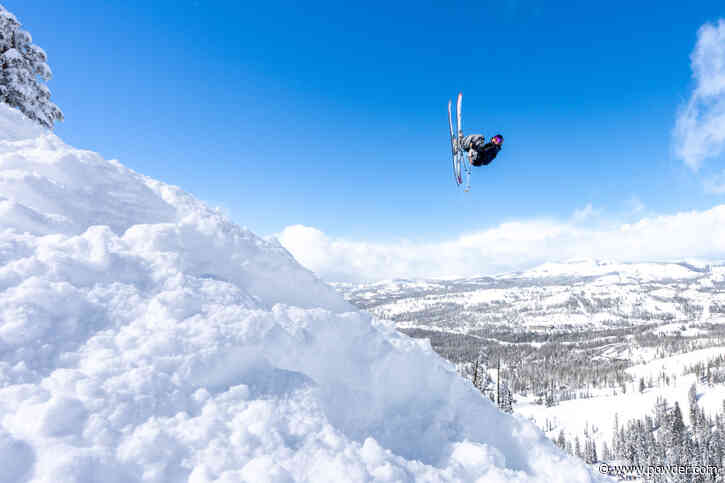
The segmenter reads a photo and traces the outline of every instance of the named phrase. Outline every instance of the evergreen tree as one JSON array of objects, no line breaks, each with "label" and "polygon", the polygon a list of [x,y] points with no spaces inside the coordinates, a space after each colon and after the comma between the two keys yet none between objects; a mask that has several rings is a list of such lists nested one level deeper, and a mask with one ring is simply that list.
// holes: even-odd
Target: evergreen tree
[{"label": "evergreen tree", "polygon": [[672,412],[671,429],[671,441],[673,445],[678,445],[682,443],[685,428],[683,420],[681,411],[678,402],[676,401]]},{"label": "evergreen tree", "polygon": [[566,440],[565,435],[563,429],[560,432],[556,441],[557,446],[563,450],[566,450]]},{"label": "evergreen tree", "polygon": [[585,443],[585,460],[588,464],[592,464],[598,461],[596,446],[595,442],[593,441],[591,437],[587,436]]},{"label": "evergreen tree", "polygon": [[614,458],[613,457],[611,453],[608,445],[606,441],[604,441],[602,445],[602,460],[607,461],[608,461]]},{"label": "evergreen tree", "polygon": [[658,455],[657,443],[655,438],[654,429],[649,430],[645,428],[645,431],[643,435],[644,445],[644,449],[643,460],[646,464],[651,465],[657,464],[657,462],[662,460]]},{"label": "evergreen tree", "polygon": [[612,453],[611,457],[616,459],[619,455],[619,420],[618,413],[614,413],[614,425],[612,441]]},{"label": "evergreen tree", "polygon": [[638,464],[642,464],[646,463],[652,450],[648,446],[648,441],[646,435],[645,425],[640,421],[637,420],[633,428],[634,432],[634,447],[635,457]]},{"label": "evergreen tree", "polygon": [[722,435],[719,431],[714,431],[708,443],[707,461],[706,462],[707,465],[721,467],[723,462],[723,455],[725,448],[723,448],[723,444]]},{"label": "evergreen tree", "polygon": [[513,396],[507,384],[504,381],[501,388],[501,398],[500,407],[504,412],[509,413],[513,413]]},{"label": "evergreen tree", "polygon": [[697,403],[696,389],[696,385],[693,383],[688,392],[689,412],[690,419],[690,423],[694,425],[696,420],[698,408]]},{"label": "evergreen tree", "polygon": [[53,128],[54,122],[63,120],[63,115],[61,111],[50,99],[51,95],[50,91],[42,81],[50,80],[52,73],[47,63],[47,56],[43,49],[32,43],[32,37],[28,32],[20,28],[21,23],[0,4],[0,101],[18,109],[29,118],[48,128]]},{"label": "evergreen tree", "polygon": [[669,410],[668,404],[665,398],[658,396],[655,407],[655,425],[659,427],[664,425],[668,418]]},{"label": "evergreen tree", "polygon": [[[689,433],[685,431],[683,434],[683,438],[679,449],[680,451],[679,462],[684,465],[699,466],[698,459],[698,453],[696,444],[691,438]],[[688,478],[681,478],[680,481],[690,483],[694,483],[700,481],[699,479],[695,479],[695,475],[686,475]]]}]

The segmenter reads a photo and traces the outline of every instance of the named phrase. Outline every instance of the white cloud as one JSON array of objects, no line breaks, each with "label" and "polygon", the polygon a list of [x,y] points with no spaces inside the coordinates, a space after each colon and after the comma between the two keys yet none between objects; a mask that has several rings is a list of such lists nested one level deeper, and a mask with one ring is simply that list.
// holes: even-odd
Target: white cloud
[{"label": "white cloud", "polygon": [[584,208],[575,210],[572,216],[572,221],[577,222],[581,222],[589,220],[600,215],[601,211],[594,209],[591,203],[588,203]]},{"label": "white cloud", "polygon": [[679,113],[674,132],[676,153],[692,170],[697,170],[705,159],[717,156],[722,153],[725,146],[725,20],[721,20],[716,24],[704,24],[698,32],[698,39],[694,50],[691,55],[691,64],[696,85],[689,100]]},{"label": "white cloud", "polygon": [[300,225],[288,226],[278,236],[280,241],[301,263],[327,281],[344,281],[377,280],[393,278],[456,277],[492,274],[523,269],[548,261],[560,261],[583,257],[629,261],[680,260],[686,258],[725,259],[725,205],[718,205],[706,211],[695,211],[644,218],[635,223],[594,228],[577,225],[574,221],[533,220],[505,223],[492,228],[468,234],[440,243],[415,243],[408,241],[392,243],[372,243],[329,237],[318,229]]}]

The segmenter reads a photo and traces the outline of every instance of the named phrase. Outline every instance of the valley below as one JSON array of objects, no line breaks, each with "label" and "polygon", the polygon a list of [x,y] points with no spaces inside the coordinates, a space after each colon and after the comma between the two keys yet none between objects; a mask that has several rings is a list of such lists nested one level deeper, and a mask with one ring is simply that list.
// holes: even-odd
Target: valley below
[{"label": "valley below", "polygon": [[349,302],[379,318],[393,320],[398,330],[412,337],[428,340],[435,351],[451,362],[485,394],[506,411],[532,420],[563,448],[586,459],[584,440],[599,453],[614,459],[619,429],[628,422],[655,415],[658,405],[672,408],[675,401],[682,409],[685,424],[695,425],[696,416],[688,400],[694,390],[698,408],[707,417],[716,418],[724,411],[725,388],[725,265],[694,263],[645,263],[635,264],[583,260],[566,263],[549,263],[525,272],[486,277],[450,280],[394,280],[368,284],[334,284]]}]

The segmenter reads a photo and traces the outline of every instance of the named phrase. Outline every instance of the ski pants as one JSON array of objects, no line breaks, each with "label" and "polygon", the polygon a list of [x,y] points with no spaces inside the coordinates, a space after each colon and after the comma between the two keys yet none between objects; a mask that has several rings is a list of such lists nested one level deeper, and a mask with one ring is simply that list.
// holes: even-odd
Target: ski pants
[{"label": "ski pants", "polygon": [[478,157],[478,153],[477,148],[479,149],[485,145],[485,136],[478,134],[474,134],[472,135],[464,136],[459,147],[469,154],[470,163],[475,165]]}]

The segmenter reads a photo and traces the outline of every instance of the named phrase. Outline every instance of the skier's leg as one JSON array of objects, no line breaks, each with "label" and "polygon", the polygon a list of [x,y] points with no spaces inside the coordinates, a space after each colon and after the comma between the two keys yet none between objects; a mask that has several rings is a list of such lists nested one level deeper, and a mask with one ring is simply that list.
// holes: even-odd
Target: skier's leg
[{"label": "skier's leg", "polygon": [[474,149],[470,149],[468,152],[470,164],[473,166],[478,166],[481,164],[477,164],[478,162],[478,152]]},{"label": "skier's leg", "polygon": [[460,142],[461,149],[468,154],[469,160],[471,164],[477,157],[477,152],[473,149],[472,142],[476,135],[469,135],[463,137]]},{"label": "skier's leg", "polygon": [[472,135],[468,135],[470,136],[464,136],[461,140],[461,144],[460,142],[461,149],[465,150],[466,151],[470,150],[471,146],[471,141]]}]

